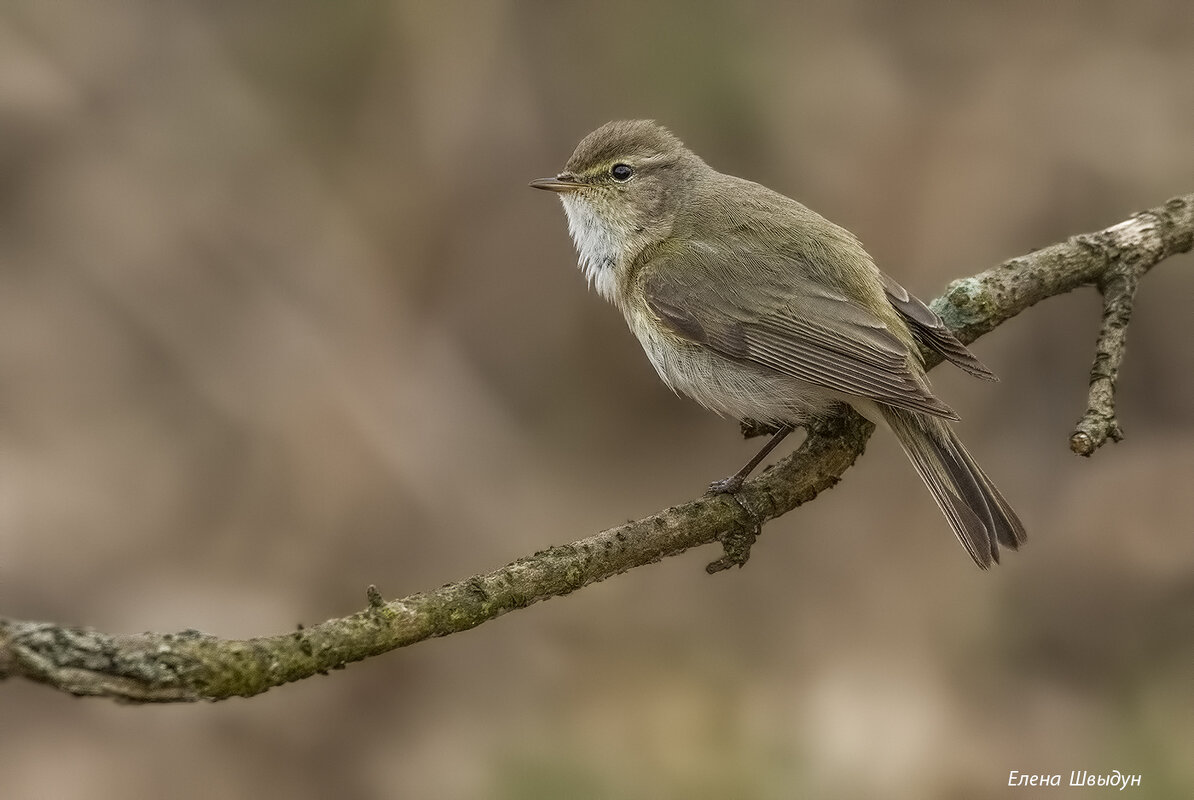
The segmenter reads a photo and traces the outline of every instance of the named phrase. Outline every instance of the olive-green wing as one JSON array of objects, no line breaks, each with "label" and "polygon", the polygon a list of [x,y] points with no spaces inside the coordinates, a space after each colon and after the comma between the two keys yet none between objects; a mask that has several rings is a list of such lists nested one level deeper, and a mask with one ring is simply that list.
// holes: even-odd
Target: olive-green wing
[{"label": "olive-green wing", "polygon": [[956,420],[958,415],[932,394],[922,373],[911,368],[910,359],[916,358],[905,341],[891,331],[881,317],[860,302],[810,276],[807,266],[777,256],[766,260],[740,258],[736,266],[714,264],[703,249],[694,248],[655,257],[641,267],[639,274],[648,307],[671,330],[728,358],[770,370],[840,394],[864,397],[881,403]]}]

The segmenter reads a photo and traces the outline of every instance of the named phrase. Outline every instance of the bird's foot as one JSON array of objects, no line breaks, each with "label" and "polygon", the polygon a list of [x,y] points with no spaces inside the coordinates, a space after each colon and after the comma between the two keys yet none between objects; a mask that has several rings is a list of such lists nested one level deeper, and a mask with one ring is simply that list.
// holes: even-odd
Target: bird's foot
[{"label": "bird's foot", "polygon": [[708,495],[714,496],[722,494],[734,494],[740,490],[744,481],[744,477],[739,473],[729,477],[714,481],[710,484],[706,493]]},{"label": "bird's foot", "polygon": [[[748,561],[753,546],[762,530],[763,518],[746,503],[744,498],[734,493],[736,488],[717,492],[711,487],[711,494],[728,493],[732,501],[738,505],[745,513],[747,519],[731,527],[717,537],[723,548],[723,556],[707,565],[705,570],[710,574],[722,571],[734,566],[741,567]],[[742,478],[735,477],[716,482],[714,486],[731,482],[736,478],[740,486]]]}]

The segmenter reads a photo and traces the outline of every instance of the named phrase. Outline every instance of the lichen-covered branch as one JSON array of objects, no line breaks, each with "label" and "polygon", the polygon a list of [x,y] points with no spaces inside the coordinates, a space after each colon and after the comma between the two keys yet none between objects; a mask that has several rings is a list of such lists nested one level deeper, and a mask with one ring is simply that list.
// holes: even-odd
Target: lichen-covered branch
[{"label": "lichen-covered branch", "polygon": [[[703,497],[643,519],[525,557],[497,570],[386,603],[372,586],[367,593],[367,607],[356,614],[285,634],[246,640],[226,640],[194,631],[116,636],[86,629],[0,618],[0,678],[23,677],[78,695],[102,696],[130,702],[174,702],[247,696],[423,640],[466,630],[506,613],[704,544],[722,541],[727,556],[713,563],[719,567],[743,563],[760,525],[795,508],[835,485],[863,450],[873,427],[851,411],[812,429],[797,451],[743,486],[737,496]],[[1140,277],[1163,258],[1194,248],[1194,194],[1174,199],[1104,231],[1078,236],[953,284],[932,306],[968,343],[1041,300],[1087,284],[1099,287],[1105,297],[1104,320],[1092,379],[1090,406],[1074,437],[1088,436],[1090,452],[1107,439],[1119,437],[1112,401],[1135,286]]]},{"label": "lichen-covered branch", "polygon": [[1139,280],[1148,270],[1169,256],[1191,250],[1194,234],[1191,229],[1192,195],[1170,199],[1164,206],[1136,214],[1132,218],[1097,233],[1082,234],[976,276],[954,282],[933,306],[965,343],[974,340],[1013,315],[1041,299],[1063,293],[1084,285],[1095,285],[1103,295],[1103,318],[1091,372],[1088,405],[1069,440],[1072,451],[1087,457],[1108,440],[1119,441],[1123,435],[1114,410],[1114,391],[1125,350],[1126,336]]}]

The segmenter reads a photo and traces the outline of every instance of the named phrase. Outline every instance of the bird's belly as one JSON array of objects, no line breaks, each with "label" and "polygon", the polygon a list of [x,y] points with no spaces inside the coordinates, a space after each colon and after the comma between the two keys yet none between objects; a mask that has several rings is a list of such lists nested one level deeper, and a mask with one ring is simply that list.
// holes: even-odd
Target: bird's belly
[{"label": "bird's belly", "polygon": [[777,423],[786,422],[799,424],[824,415],[840,399],[823,389],[793,378],[725,358],[703,346],[660,331],[647,321],[628,320],[649,359],[664,382],[675,391],[685,395],[718,414],[735,418]]}]

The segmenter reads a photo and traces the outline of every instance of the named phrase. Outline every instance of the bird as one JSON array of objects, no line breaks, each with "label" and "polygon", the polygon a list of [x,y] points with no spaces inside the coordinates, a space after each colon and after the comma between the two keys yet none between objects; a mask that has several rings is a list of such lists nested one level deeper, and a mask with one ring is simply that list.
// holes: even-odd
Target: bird
[{"label": "bird", "polygon": [[664,384],[719,415],[764,423],[777,429],[774,438],[738,473],[711,486],[713,493],[736,493],[746,477],[791,430],[831,416],[844,404],[894,434],[963,547],[982,570],[998,562],[1000,547],[1016,551],[1026,540],[1025,526],[1005,498],[963,445],[950,425],[959,415],[932,392],[918,347],[922,344],[975,377],[997,380],[931,309],[881,270],[853,234],[793,199],[754,182],[716,171],[666,128],[650,120],[609,121],[583,138],[557,176],[531,181],[530,186],[559,194],[582,272],[599,294],[620,310]]}]

